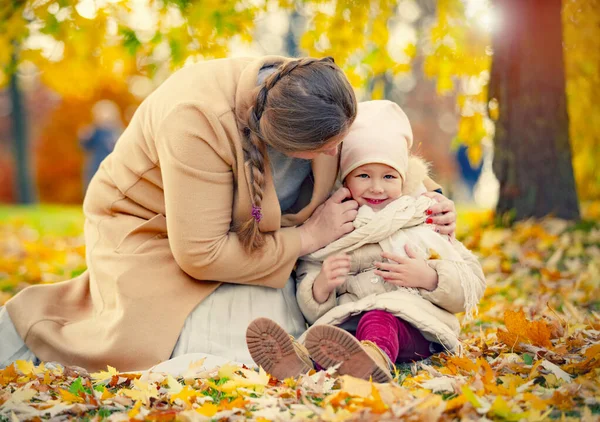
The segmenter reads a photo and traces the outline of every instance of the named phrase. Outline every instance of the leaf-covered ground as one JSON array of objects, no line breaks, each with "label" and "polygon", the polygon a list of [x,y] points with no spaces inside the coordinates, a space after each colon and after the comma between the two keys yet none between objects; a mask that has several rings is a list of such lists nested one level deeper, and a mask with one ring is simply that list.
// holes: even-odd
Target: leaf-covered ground
[{"label": "leaf-covered ground", "polygon": [[[600,420],[600,225],[592,220],[577,225],[551,219],[519,223],[509,229],[495,226],[480,214],[465,213],[458,225],[470,228],[460,236],[467,246],[478,253],[487,276],[488,288],[477,317],[462,329],[463,350],[461,355],[441,354],[424,362],[399,366],[394,384],[376,384],[324,372],[308,374],[297,379],[274,380],[262,371],[228,366],[213,369],[205,368],[200,361],[179,378],[157,373],[121,374],[113,368],[94,374],[51,363],[34,366],[28,362],[20,361],[0,371],[0,420],[78,419],[99,420],[307,420],[436,420],[481,419],[518,421],[565,420]],[[69,209],[0,210],[0,305],[28,284],[56,282],[80,273],[85,267],[80,213]]]}]

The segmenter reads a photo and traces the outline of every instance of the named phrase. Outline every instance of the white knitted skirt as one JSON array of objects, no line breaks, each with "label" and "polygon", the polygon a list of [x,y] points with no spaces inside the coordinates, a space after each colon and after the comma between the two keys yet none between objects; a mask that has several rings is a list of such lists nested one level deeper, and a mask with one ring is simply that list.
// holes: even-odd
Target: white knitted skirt
[{"label": "white knitted skirt", "polygon": [[4,307],[0,307],[0,368],[4,368],[17,360],[24,360],[31,361],[36,365],[39,361],[35,355],[27,347],[17,332],[12,321]]},{"label": "white knitted skirt", "polygon": [[258,286],[230,284],[224,283],[214,292],[194,309],[187,318],[171,357],[175,357],[191,353],[204,353],[221,357],[249,365],[253,363],[246,346],[245,335],[248,324],[254,319],[260,317],[270,318],[278,323],[290,334],[297,338],[305,331],[306,327],[304,318],[297,304],[295,282],[292,275],[283,289],[275,289]]}]

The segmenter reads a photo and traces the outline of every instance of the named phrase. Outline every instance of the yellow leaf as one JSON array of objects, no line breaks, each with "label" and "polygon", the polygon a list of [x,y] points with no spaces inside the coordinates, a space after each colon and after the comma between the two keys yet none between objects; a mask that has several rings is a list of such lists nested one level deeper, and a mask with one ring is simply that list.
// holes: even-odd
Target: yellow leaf
[{"label": "yellow leaf", "polygon": [[438,94],[443,95],[448,94],[454,88],[454,84],[452,80],[449,75],[439,76],[436,87]]},{"label": "yellow leaf", "polygon": [[355,396],[365,398],[369,396],[372,392],[372,383],[366,380],[361,379],[347,375],[343,375],[339,378],[341,382],[341,387],[340,391],[348,394],[351,396]]},{"label": "yellow leaf", "polygon": [[44,376],[47,372],[44,362],[41,362],[38,366],[33,368],[33,371],[35,375],[39,375],[44,374]]},{"label": "yellow leaf", "polygon": [[68,403],[84,403],[84,399],[82,397],[75,395],[68,391],[63,389],[59,389],[59,394],[62,400]]},{"label": "yellow leaf", "polygon": [[224,378],[225,376],[229,380],[219,387],[220,390],[227,393],[231,392],[239,388],[248,388],[261,389],[268,385],[270,378],[268,374],[261,368],[259,368],[259,373],[253,370],[245,369],[235,365],[223,365],[218,372],[219,377]]},{"label": "yellow leaf", "polygon": [[137,401],[134,406],[127,414],[130,418],[134,418],[139,414],[141,406],[142,406],[142,401]]},{"label": "yellow leaf", "polygon": [[34,369],[34,365],[31,361],[17,360],[16,365],[19,371],[25,375],[29,375],[33,373]]},{"label": "yellow leaf", "polygon": [[414,43],[410,43],[405,47],[404,52],[408,57],[413,58],[416,56],[417,50],[416,46]]},{"label": "yellow leaf", "polygon": [[111,380],[113,376],[118,375],[118,371],[114,368],[110,366],[107,366],[108,371],[101,371],[93,373],[90,374],[90,376],[95,383],[102,383],[106,381]]},{"label": "yellow leaf", "polygon": [[111,398],[115,396],[115,395],[108,390],[106,387],[102,393],[101,400],[106,400]]},{"label": "yellow leaf", "polygon": [[479,166],[483,157],[483,150],[481,146],[482,145],[471,145],[468,147],[467,154],[470,165],[475,168]]},{"label": "yellow leaf", "polygon": [[211,417],[215,415],[218,411],[218,407],[214,404],[211,402],[205,402],[202,406],[196,409],[196,411],[200,414],[204,416]]},{"label": "yellow leaf", "polygon": [[174,377],[169,374],[167,377],[167,383],[168,387],[172,394],[176,394],[180,392],[183,388],[183,387]]},{"label": "yellow leaf", "polygon": [[491,407],[490,411],[497,416],[505,420],[512,421],[517,421],[521,419],[522,415],[521,413],[515,413],[508,404],[502,397],[496,397]]},{"label": "yellow leaf", "polygon": [[475,394],[468,386],[465,385],[461,387],[463,394],[466,398],[473,406],[473,407],[478,408],[482,405]]},{"label": "yellow leaf", "polygon": [[142,401],[145,395],[144,392],[138,390],[130,389],[122,388],[124,389],[119,390],[119,393],[124,396],[128,397],[136,401]]},{"label": "yellow leaf", "polygon": [[173,394],[170,395],[170,399],[171,403],[178,399],[182,400],[186,405],[187,407],[191,407],[191,404],[190,399],[196,397],[197,395],[197,391],[192,388],[191,387],[186,385],[179,393]]}]

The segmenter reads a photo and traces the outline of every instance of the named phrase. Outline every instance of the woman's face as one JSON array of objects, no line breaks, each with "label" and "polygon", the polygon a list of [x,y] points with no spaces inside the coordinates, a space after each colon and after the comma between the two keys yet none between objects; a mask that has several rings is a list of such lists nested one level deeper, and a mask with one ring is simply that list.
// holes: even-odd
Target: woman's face
[{"label": "woman's face", "polygon": [[302,151],[286,153],[288,156],[301,159],[311,160],[315,158],[320,154],[324,154],[326,155],[333,156],[337,155],[339,150],[339,146],[346,134],[345,133],[332,138],[327,144],[317,150],[311,151]]}]

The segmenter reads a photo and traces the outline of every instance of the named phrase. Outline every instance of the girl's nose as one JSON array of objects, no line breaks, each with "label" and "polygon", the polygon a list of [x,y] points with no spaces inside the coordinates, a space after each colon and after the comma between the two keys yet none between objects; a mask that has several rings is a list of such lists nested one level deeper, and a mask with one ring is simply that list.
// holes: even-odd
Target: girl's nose
[{"label": "girl's nose", "polygon": [[383,189],[380,184],[376,183],[373,183],[371,186],[371,191],[375,193],[379,193],[383,192]]}]

